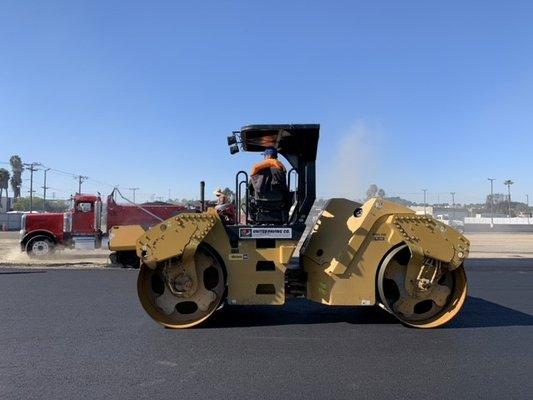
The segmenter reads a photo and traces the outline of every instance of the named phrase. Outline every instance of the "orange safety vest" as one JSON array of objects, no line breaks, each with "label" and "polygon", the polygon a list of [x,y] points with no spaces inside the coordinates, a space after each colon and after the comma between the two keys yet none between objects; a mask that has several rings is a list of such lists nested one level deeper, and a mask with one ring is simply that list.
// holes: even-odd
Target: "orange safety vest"
[{"label": "orange safety vest", "polygon": [[277,159],[272,158],[268,158],[262,161],[261,161],[254,165],[251,171],[251,176],[258,174],[258,173],[267,168],[275,168],[280,170],[286,173],[286,169],[282,162]]}]

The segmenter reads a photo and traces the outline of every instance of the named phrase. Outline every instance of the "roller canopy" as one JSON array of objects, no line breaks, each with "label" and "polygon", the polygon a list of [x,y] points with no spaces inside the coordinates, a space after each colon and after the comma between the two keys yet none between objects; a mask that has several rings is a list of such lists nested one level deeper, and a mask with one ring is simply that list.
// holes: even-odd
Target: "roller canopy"
[{"label": "roller canopy", "polygon": [[315,161],[316,157],[320,125],[318,124],[282,124],[280,125],[250,125],[242,127],[240,131],[241,146],[243,151],[259,152],[264,150],[269,147],[274,147],[283,155],[289,159],[295,157],[307,162],[311,161]]}]

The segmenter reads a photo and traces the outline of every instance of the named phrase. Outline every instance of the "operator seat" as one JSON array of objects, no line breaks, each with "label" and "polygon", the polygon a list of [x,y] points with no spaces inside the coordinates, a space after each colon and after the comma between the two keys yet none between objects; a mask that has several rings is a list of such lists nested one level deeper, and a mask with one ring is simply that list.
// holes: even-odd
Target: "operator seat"
[{"label": "operator seat", "polygon": [[265,168],[258,173],[250,177],[250,181],[249,188],[251,197],[250,202],[250,215],[252,222],[260,224],[282,224],[287,222],[288,218],[288,206],[290,205],[288,201],[289,194],[285,172],[275,168]]}]

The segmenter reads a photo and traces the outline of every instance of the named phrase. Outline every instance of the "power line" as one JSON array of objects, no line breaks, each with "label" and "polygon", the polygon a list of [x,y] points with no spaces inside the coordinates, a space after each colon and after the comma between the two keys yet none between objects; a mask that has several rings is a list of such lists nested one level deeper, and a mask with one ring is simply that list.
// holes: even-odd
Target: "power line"
[{"label": "power line", "polygon": [[95,183],[113,188],[117,187],[117,185],[112,185],[112,184],[97,180],[93,178],[88,178],[87,176],[87,180],[88,180]]},{"label": "power line", "polygon": [[61,174],[73,177],[76,177],[77,175],[73,173],[60,170],[53,168],[51,168],[51,171]]}]

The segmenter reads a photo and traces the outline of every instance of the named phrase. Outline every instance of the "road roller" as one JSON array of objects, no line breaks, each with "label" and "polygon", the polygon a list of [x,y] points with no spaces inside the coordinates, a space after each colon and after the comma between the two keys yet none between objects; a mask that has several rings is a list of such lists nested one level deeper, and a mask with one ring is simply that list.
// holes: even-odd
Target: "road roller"
[{"label": "road roller", "polygon": [[272,148],[288,166],[273,172],[273,167],[262,169],[261,177],[243,170],[236,173],[234,203],[239,213],[233,220],[222,219],[214,207],[198,213],[183,213],[155,225],[136,240],[136,251],[140,261],[137,289],[141,305],[151,318],[161,325],[171,328],[191,328],[205,321],[224,305],[283,305],[287,299],[297,297],[332,306],[379,306],[406,326],[418,328],[433,328],[441,326],[457,316],[467,297],[467,281],[463,264],[469,253],[469,241],[455,229],[427,215],[417,215],[413,210],[382,198],[372,198],[363,204],[343,198],[331,198],[315,217],[306,224],[315,200],[316,190],[316,158],[320,126],[316,124],[286,124],[282,125],[247,125],[226,138],[231,155],[244,151],[260,153]]}]

